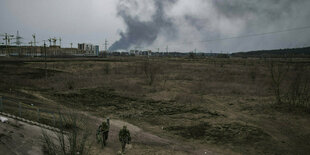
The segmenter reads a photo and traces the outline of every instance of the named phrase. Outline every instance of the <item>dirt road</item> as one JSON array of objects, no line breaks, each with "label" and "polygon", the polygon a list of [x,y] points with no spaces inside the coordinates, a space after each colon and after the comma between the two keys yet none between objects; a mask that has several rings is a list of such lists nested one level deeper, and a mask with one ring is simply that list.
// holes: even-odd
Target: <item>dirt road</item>
[{"label": "dirt road", "polygon": [[42,130],[44,130],[49,134],[53,133],[52,131],[44,129],[35,125],[31,125],[23,122],[8,118],[8,122],[4,123],[0,122],[1,123],[0,128],[0,149],[1,155],[38,155],[43,154],[42,149],[41,150],[42,143],[41,136]]},{"label": "dirt road", "polygon": [[[94,141],[91,152],[94,154],[109,154],[113,155],[120,150],[121,146],[118,140],[118,132],[125,124],[130,131],[132,136],[132,144],[128,145],[126,154],[214,154],[207,150],[202,149],[198,149],[188,145],[184,145],[176,142],[172,140],[168,140],[146,132],[140,128],[136,126],[126,122],[119,120],[113,120],[112,118],[111,123],[108,142],[106,147],[102,149],[99,144]],[[17,155],[21,154],[30,155],[43,154],[41,147],[42,146],[42,142],[41,138],[42,128],[35,125],[33,125],[22,122],[9,118],[8,123],[1,123],[0,130],[0,146],[1,154],[8,155]],[[83,112],[84,115],[86,115],[93,126],[89,128],[93,132],[91,139],[95,141],[95,134],[96,128],[104,119],[93,116]],[[53,133],[53,131],[42,129],[51,134]]]},{"label": "dirt road", "polygon": [[[95,116],[87,112],[74,110],[73,111],[80,115],[84,115],[87,120],[87,124],[90,124],[86,127],[92,132],[90,139],[92,139],[92,154],[109,154],[114,155],[121,149],[121,145],[118,139],[118,132],[125,124],[130,131],[132,139],[132,144],[128,145],[126,150],[127,150],[126,154],[179,154],[216,154],[210,151],[206,146],[197,144],[192,144],[188,142],[184,142],[176,140],[172,140],[171,138],[165,138],[146,132],[140,128],[134,125],[124,121],[112,118],[110,121],[111,125],[110,128],[109,137],[107,143],[107,145],[103,150],[100,145],[96,143],[95,133],[99,125],[104,121],[106,121],[104,118]],[[40,93],[25,91],[22,92],[35,96],[46,103],[50,103],[52,105],[58,105],[56,102],[43,96]],[[61,107],[61,109],[71,111],[73,110],[65,107]],[[41,135],[41,132],[38,132],[39,136]],[[27,134],[27,131],[24,133]]]},{"label": "dirt road", "polygon": [[[110,128],[109,137],[107,142],[107,146],[102,150],[99,144],[95,144],[93,149],[95,154],[114,154],[120,150],[121,146],[118,140],[118,132],[125,124],[130,131],[132,139],[132,144],[127,146],[127,150],[126,154],[172,154],[217,154],[210,151],[202,146],[193,146],[187,143],[180,142],[170,139],[163,138],[153,134],[146,132],[140,128],[134,125],[127,122],[121,121],[122,120],[111,119],[110,122],[111,123]],[[105,121],[105,119],[90,115],[84,112],[82,113],[89,118],[92,122],[92,124],[95,124],[91,130],[96,131],[96,127],[98,127],[101,122]]]}]

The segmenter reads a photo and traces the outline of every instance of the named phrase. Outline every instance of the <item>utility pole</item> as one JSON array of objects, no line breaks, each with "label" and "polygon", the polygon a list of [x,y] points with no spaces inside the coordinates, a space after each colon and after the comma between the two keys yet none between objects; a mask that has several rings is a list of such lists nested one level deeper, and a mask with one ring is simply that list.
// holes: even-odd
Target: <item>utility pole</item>
[{"label": "utility pole", "polygon": [[33,43],[35,47],[36,45],[36,34],[34,34],[32,35],[33,39]]},{"label": "utility pole", "polygon": [[71,54],[73,54],[74,53],[72,49],[73,43],[70,43],[71,49]]},{"label": "utility pole", "polygon": [[17,39],[16,40],[15,44],[18,46],[20,46],[22,43],[20,40],[24,38],[19,35],[19,31],[17,31],[16,38],[13,39]]},{"label": "utility pole", "polygon": [[4,35],[0,35],[1,36],[5,37],[2,39],[5,40],[6,50],[7,54],[9,55],[8,49],[8,45],[10,45],[10,41],[14,36],[15,35],[11,35],[6,33]]},{"label": "utility pole", "polygon": [[51,45],[52,39],[50,38],[48,40],[51,47]]},{"label": "utility pole", "polygon": [[4,35],[0,35],[1,36],[5,37],[2,39],[5,40],[5,44],[6,46],[10,45],[10,39],[11,41],[14,36],[15,35],[12,35],[5,33]]},{"label": "utility pole", "polygon": [[18,47],[19,45],[19,54],[21,57],[22,53],[20,46],[22,44],[21,39],[24,39],[19,35],[19,31],[17,29],[17,33],[15,38],[13,38],[17,41],[15,43]]},{"label": "utility pole", "polygon": [[45,59],[45,78],[47,81],[47,57],[46,46],[45,39],[44,41],[44,45]]},{"label": "utility pole", "polygon": [[104,48],[105,49],[103,53],[103,57],[106,58],[108,55],[108,43],[107,39],[105,39]]},{"label": "utility pole", "polygon": [[10,38],[9,36],[8,41],[8,45],[10,45],[10,43],[13,38]]},{"label": "utility pole", "polygon": [[61,37],[59,38],[60,46],[61,48],[61,41],[62,41]]},{"label": "utility pole", "polygon": [[6,32],[3,36],[2,34],[0,35],[4,37],[3,40],[5,40],[5,44],[7,47],[7,34]]},{"label": "utility pole", "polygon": [[106,39],[105,41],[105,45],[104,43],[105,47],[105,52],[107,52],[108,41]]},{"label": "utility pole", "polygon": [[31,41],[27,44],[30,44],[31,48],[30,49],[30,54],[32,57],[33,53],[33,48],[32,50],[33,41]]},{"label": "utility pole", "polygon": [[57,40],[55,36],[53,39],[52,37],[53,45],[53,46],[57,46],[56,45]]}]

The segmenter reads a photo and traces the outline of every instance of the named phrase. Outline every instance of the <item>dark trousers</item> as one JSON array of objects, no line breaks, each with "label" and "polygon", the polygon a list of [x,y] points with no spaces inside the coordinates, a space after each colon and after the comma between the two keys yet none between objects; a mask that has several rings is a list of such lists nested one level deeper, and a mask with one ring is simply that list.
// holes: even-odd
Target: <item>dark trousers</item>
[{"label": "dark trousers", "polygon": [[122,151],[124,154],[125,150],[126,143],[122,142]]}]

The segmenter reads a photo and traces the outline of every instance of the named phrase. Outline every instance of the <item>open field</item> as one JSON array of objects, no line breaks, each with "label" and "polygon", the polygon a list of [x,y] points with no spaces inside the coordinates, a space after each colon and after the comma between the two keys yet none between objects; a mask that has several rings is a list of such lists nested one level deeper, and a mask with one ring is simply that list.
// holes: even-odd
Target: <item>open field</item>
[{"label": "open field", "polygon": [[[214,154],[307,154],[310,150],[310,103],[309,99],[310,59],[269,59],[209,58],[199,59],[171,58],[158,58],[117,57],[106,59],[47,59],[47,70],[43,59],[0,58],[0,96],[3,96],[4,111],[18,115],[18,103],[22,103],[24,117],[35,120],[36,116],[33,112],[38,108],[42,109],[40,121],[47,124],[53,125],[53,117],[50,112],[56,112],[60,109],[81,111],[99,119],[110,117],[115,120],[121,120],[132,124],[155,136],[170,140],[173,147],[167,147],[165,143],[152,143],[152,140],[145,139],[141,136],[137,136],[127,154],[200,154],[207,151]],[[283,72],[283,79],[279,85],[280,93],[283,102],[278,103],[275,94],[275,83],[271,76],[272,69],[277,74]],[[290,90],[298,90],[302,87],[302,98],[295,99]],[[116,140],[109,143],[112,147],[109,153],[117,151],[118,144]],[[89,130],[96,130],[98,121]],[[294,89],[297,84],[301,87]],[[274,68],[269,64],[275,64]],[[93,150],[96,152],[96,145]]]}]

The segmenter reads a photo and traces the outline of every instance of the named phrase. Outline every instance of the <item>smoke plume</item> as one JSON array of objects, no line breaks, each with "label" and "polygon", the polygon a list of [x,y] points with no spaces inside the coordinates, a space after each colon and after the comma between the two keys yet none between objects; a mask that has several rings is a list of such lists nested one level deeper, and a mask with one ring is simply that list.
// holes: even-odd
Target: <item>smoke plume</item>
[{"label": "smoke plume", "polygon": [[165,32],[164,35],[167,37],[177,37],[173,35],[176,34],[176,27],[173,22],[171,18],[167,17],[166,14],[165,9],[170,6],[174,4],[178,0],[154,0],[147,2],[153,4],[154,9],[154,13],[150,17],[150,19],[146,20],[141,19],[139,15],[141,12],[137,15],[133,15],[133,11],[141,9],[143,11],[149,11],[142,8],[145,5],[140,5],[142,2],[138,0],[120,0],[117,8],[118,10],[118,15],[122,18],[125,23],[127,27],[126,31],[120,33],[120,40],[116,41],[109,49],[110,50],[115,51],[113,50],[127,49],[133,46],[137,47],[146,46],[152,45],[152,44],[157,38],[159,34]]},{"label": "smoke plume", "polygon": [[[200,51],[204,52],[215,51],[219,52],[223,50],[228,52],[260,49],[287,48],[309,45],[310,39],[310,30],[294,31],[243,39],[239,38],[222,41],[219,39],[252,34],[257,34],[284,30],[299,27],[310,26],[310,20],[307,19],[310,17],[310,1],[306,0],[250,0],[190,0],[120,0],[118,6],[118,16],[122,18],[126,26],[126,30],[120,33],[120,39],[111,46],[110,50],[127,49],[141,46],[155,49],[169,45],[170,50],[187,52],[196,48]],[[207,40],[215,40],[217,39],[221,41],[204,42]]]}]

